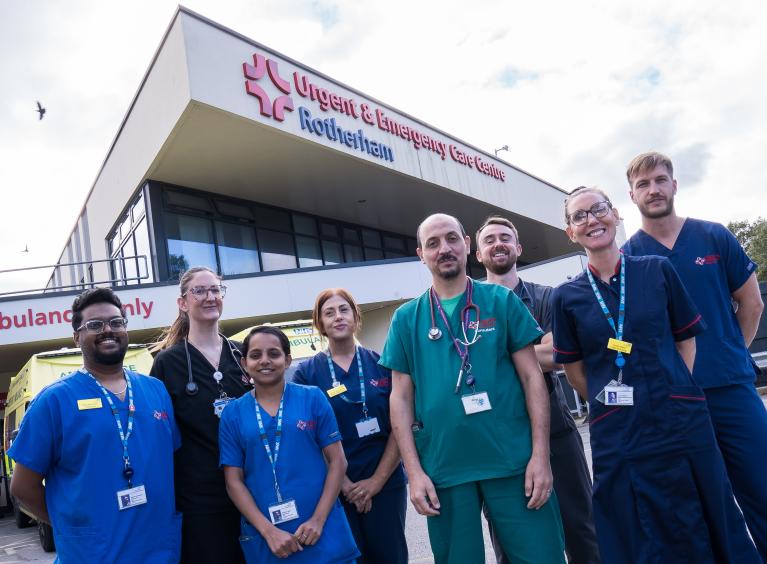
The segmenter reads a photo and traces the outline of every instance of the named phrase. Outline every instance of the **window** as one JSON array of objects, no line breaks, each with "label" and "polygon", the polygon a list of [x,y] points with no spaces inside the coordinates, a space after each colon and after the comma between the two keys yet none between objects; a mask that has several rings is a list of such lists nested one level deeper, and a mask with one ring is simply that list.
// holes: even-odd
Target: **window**
[{"label": "window", "polygon": [[255,207],[256,215],[256,222],[258,227],[287,232],[292,231],[291,226],[290,215],[288,212],[271,208],[260,206]]},{"label": "window", "polygon": [[322,241],[322,247],[326,265],[332,265],[341,263],[343,260],[341,252],[341,247],[339,243],[330,241]]},{"label": "window", "polygon": [[299,268],[322,266],[323,263],[319,240],[315,238],[298,235],[297,234],[296,239],[299,263]]},{"label": "window", "polygon": [[258,229],[258,239],[261,249],[261,254],[263,265],[263,270],[268,271],[289,269],[293,269],[297,266],[293,241],[293,237],[289,234],[263,229]]},{"label": "window", "polygon": [[230,275],[256,272],[260,271],[258,248],[253,227],[216,222],[216,231],[218,247],[218,251],[221,267],[220,271],[222,275]]},{"label": "window", "polygon": [[178,207],[194,210],[209,212],[213,211],[207,198],[183,192],[172,190],[166,190],[165,193],[166,201],[169,206]]},{"label": "window", "polygon": [[176,279],[186,270],[192,266],[207,266],[217,272],[217,263],[213,240],[213,233],[210,220],[176,214],[168,213],[165,218],[167,241],[169,274],[171,279]]},{"label": "window", "polygon": [[[152,258],[146,219],[142,218],[134,229],[134,235],[137,260],[138,275],[142,278],[141,283],[154,282],[152,263]],[[141,258],[143,255],[146,259]]]},{"label": "window", "polygon": [[254,217],[252,210],[247,206],[221,200],[215,200],[215,204],[216,208],[221,215],[253,221]]},{"label": "window", "polygon": [[293,213],[293,224],[296,233],[317,237],[317,223],[315,219],[311,217]]}]

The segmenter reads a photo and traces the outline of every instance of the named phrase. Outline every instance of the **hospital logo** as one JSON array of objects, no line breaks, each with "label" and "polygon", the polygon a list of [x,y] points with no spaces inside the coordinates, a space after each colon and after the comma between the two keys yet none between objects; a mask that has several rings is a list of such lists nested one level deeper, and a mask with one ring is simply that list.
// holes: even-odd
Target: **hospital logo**
[{"label": "hospital logo", "polygon": [[166,412],[162,411],[154,410],[153,415],[155,419],[160,420],[168,420],[168,416]]},{"label": "hospital logo", "polygon": [[496,322],[496,318],[488,318],[486,319],[481,319],[478,321],[470,321],[468,325],[469,329],[473,330],[477,330],[479,332],[488,332],[495,331]]},{"label": "hospital logo", "polygon": [[303,421],[305,420],[298,420],[296,427],[300,430],[304,431],[305,430],[312,430],[316,428],[316,422],[313,420]]},{"label": "hospital logo", "polygon": [[[243,73],[246,78],[245,85],[246,92],[259,100],[261,115],[275,119],[280,122],[284,121],[286,111],[293,111],[294,107],[292,99],[289,95],[291,91],[291,84],[280,76],[277,62],[266,58],[257,52],[253,56],[253,65],[243,62]],[[279,96],[273,101],[265,91],[257,82],[267,74],[276,88],[284,94]]]},{"label": "hospital logo", "polygon": [[390,377],[382,377],[378,379],[371,379],[369,382],[371,386],[378,388],[388,388],[390,385]]},{"label": "hospital logo", "polygon": [[719,263],[720,255],[708,255],[703,257],[697,257],[695,260],[695,264],[700,266],[714,264]]}]

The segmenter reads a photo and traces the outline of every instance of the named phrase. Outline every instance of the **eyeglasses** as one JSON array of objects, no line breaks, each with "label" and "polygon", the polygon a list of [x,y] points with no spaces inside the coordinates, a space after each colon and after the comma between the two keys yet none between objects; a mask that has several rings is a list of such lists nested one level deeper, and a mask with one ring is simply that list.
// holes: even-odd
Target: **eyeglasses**
[{"label": "eyeglasses", "polygon": [[80,326],[77,330],[78,332],[85,328],[90,334],[99,334],[103,332],[107,323],[111,330],[115,332],[125,330],[129,321],[123,317],[116,317],[107,321],[96,319],[87,321]]},{"label": "eyeglasses", "polygon": [[589,213],[595,218],[601,218],[606,216],[612,208],[612,205],[606,201],[602,201],[594,204],[587,210],[578,210],[569,215],[569,222],[575,226],[579,226],[587,223]]},{"label": "eyeglasses", "polygon": [[187,291],[184,295],[190,294],[197,300],[202,300],[206,298],[210,292],[214,299],[221,299],[225,298],[227,287],[222,285],[209,286],[211,287],[199,286],[193,287],[187,290]]}]

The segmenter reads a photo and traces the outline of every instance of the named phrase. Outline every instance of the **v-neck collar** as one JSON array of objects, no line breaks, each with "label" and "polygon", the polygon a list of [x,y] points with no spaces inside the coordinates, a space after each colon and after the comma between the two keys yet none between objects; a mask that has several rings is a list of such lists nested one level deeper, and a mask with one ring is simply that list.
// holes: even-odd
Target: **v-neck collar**
[{"label": "v-neck collar", "polygon": [[656,239],[646,231],[640,228],[640,232],[644,234],[644,236],[652,241],[655,245],[663,250],[665,255],[669,255],[677,251],[681,241],[683,240],[683,236],[686,234],[689,218],[686,217],[673,244],[670,248]]},{"label": "v-neck collar", "polygon": [[219,361],[218,368],[214,367],[206,355],[199,349],[189,340],[187,339],[189,345],[209,366],[212,372],[216,372],[218,370],[223,372],[221,369],[223,362],[224,354],[225,350],[224,348],[225,344],[222,339],[222,345],[221,350],[218,361]]}]

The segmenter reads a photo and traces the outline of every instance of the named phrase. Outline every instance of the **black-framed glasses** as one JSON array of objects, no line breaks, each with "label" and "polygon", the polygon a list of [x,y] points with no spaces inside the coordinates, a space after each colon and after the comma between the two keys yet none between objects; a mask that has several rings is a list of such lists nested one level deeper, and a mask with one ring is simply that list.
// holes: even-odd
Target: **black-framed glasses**
[{"label": "black-framed glasses", "polygon": [[607,201],[602,201],[594,204],[587,210],[577,210],[569,215],[569,222],[575,226],[579,226],[587,223],[589,213],[595,218],[601,218],[606,216],[612,208],[612,205]]},{"label": "black-framed glasses", "polygon": [[222,299],[225,297],[227,288],[223,285],[208,286],[210,287],[202,286],[196,286],[187,290],[187,292],[183,295],[190,294],[197,300],[204,300],[208,295],[210,293],[214,299]]},{"label": "black-framed glasses", "polygon": [[85,329],[92,334],[99,334],[103,332],[107,324],[108,324],[111,330],[115,332],[125,330],[129,321],[123,317],[116,317],[107,321],[98,319],[94,319],[84,322],[77,330],[78,332]]}]

